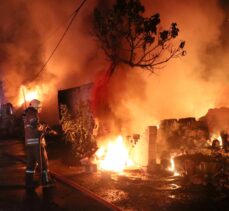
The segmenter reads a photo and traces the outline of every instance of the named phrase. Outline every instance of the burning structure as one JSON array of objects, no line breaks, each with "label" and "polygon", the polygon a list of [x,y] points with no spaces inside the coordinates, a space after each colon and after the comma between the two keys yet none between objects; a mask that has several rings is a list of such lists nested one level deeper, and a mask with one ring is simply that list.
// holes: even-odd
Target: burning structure
[{"label": "burning structure", "polygon": [[[227,147],[228,135],[226,131],[222,132],[226,128],[222,127],[216,130],[211,127],[211,122],[208,121],[209,114],[197,120],[193,117],[176,119],[163,119],[158,126],[148,126],[143,133],[139,129],[139,133],[132,134],[122,133],[118,135],[112,134],[112,131],[107,131],[105,124],[94,119],[92,110],[87,110],[87,115],[83,112],[79,112],[79,106],[84,107],[83,101],[90,107],[92,103],[92,98],[93,84],[82,85],[82,86],[66,90],[59,91],[59,100],[60,118],[62,118],[61,105],[65,104],[69,108],[72,118],[79,119],[83,117],[93,122],[90,131],[88,128],[90,139],[96,139],[97,143],[97,147],[92,148],[88,148],[89,154],[85,151],[83,156],[78,158],[82,159],[86,157],[90,157],[90,162],[96,164],[98,169],[105,171],[109,171],[122,172],[128,169],[141,169],[153,173],[159,170],[162,172],[167,170],[172,172],[176,175],[189,175],[194,174],[199,171],[205,174],[208,168],[215,163],[215,170],[212,170],[211,174],[221,171],[226,171],[225,166],[227,162]],[[216,152],[221,155],[221,159],[215,157]],[[65,122],[62,121],[62,127],[65,128]],[[219,146],[216,146],[218,142]],[[216,163],[222,163],[219,165]]]},{"label": "burning structure", "polygon": [[[227,123],[221,118],[215,118],[210,113],[204,118],[199,118],[207,113],[209,108],[228,107],[228,51],[228,3],[224,0],[211,0],[207,3],[199,0],[187,2],[179,0],[173,2],[151,1],[142,0],[145,7],[146,17],[150,14],[159,12],[163,25],[167,28],[171,22],[176,21],[180,30],[179,34],[186,42],[187,56],[180,60],[174,60],[161,70],[157,70],[158,78],[155,74],[150,78],[148,73],[138,68],[132,69],[124,65],[119,67],[109,80],[109,84],[100,88],[102,94],[101,107],[97,108],[100,115],[99,122],[93,117],[93,121],[86,105],[76,112],[75,108],[80,95],[90,96],[90,86],[82,86],[68,90],[63,90],[90,81],[97,83],[97,75],[107,71],[109,65],[98,47],[97,42],[91,38],[92,22],[92,16],[94,8],[101,9],[106,12],[115,1],[102,1],[92,0],[81,10],[78,19],[69,31],[68,36],[60,50],[56,52],[55,57],[46,67],[44,73],[31,84],[32,88],[38,86],[42,92],[46,87],[50,87],[42,101],[48,104],[44,111],[49,119],[55,110],[56,98],[56,90],[63,89],[59,93],[59,114],[60,112],[60,104],[65,104],[74,117],[78,113],[88,114],[86,118],[72,119],[73,126],[68,134],[69,140],[86,140],[81,148],[73,148],[79,158],[95,155],[91,162],[95,162],[102,171],[114,171],[123,172],[127,169],[147,169],[153,173],[165,172],[168,168],[170,175],[178,173],[186,176],[225,174],[227,170],[227,153],[224,148],[227,138],[228,130],[224,127]],[[41,67],[50,51],[57,42],[53,39],[49,39],[51,34],[58,35],[52,30],[62,24],[72,12],[75,6],[73,1],[35,1],[31,2],[10,0],[4,2],[1,8],[1,55],[3,55],[0,65],[1,77],[14,84],[7,83],[7,97],[16,101],[16,87],[30,83]],[[89,140],[96,138],[98,146]],[[80,125],[88,129],[82,130],[75,125]],[[111,53],[112,59],[116,60],[118,58]],[[149,36],[147,44],[153,41]],[[86,154],[85,148],[89,149],[89,155]],[[195,181],[203,179],[193,177]],[[196,118],[183,118],[192,116]],[[125,48],[122,52],[125,56]],[[119,161],[119,165],[113,165]],[[143,191],[147,195],[149,191]],[[137,195],[135,190],[133,196]],[[225,133],[220,134],[224,129]],[[85,136],[81,136],[84,132]]]},{"label": "burning structure", "polygon": [[[228,64],[227,60],[228,38],[224,35],[228,34],[228,7],[224,8],[222,4],[227,5],[221,1],[211,0],[208,5],[201,1],[193,1],[189,7],[181,0],[176,1],[176,11],[171,9],[171,4],[163,4],[158,1],[144,1],[146,16],[154,12],[160,12],[163,23],[168,24],[172,21],[177,21],[181,35],[188,43],[187,48],[188,55],[181,62],[177,60],[165,67],[165,71],[160,72],[160,77],[150,77],[136,68],[136,71],[124,65],[117,68],[108,84],[100,90],[103,95],[101,99],[102,105],[97,111],[101,118],[98,124],[96,118],[91,121],[85,121],[80,117],[81,122],[87,129],[88,135],[95,133],[98,137],[100,147],[111,139],[116,141],[118,147],[122,143],[126,143],[131,159],[135,164],[144,167],[160,163],[166,166],[167,160],[179,153],[188,153],[192,150],[196,152],[207,143],[215,132],[209,124],[203,121],[192,118],[180,119],[186,116],[192,116],[199,117],[204,115],[209,108],[228,106]],[[49,48],[55,41],[50,41],[47,45],[38,48],[43,41],[49,38],[52,27],[44,27],[42,20],[47,20],[47,25],[54,26],[58,25],[56,17],[57,12],[61,20],[65,19],[72,10],[72,2],[63,2],[58,4],[53,1],[48,4],[39,1],[29,4],[25,1],[21,4],[14,1],[8,1],[3,4],[10,11],[19,11],[13,20],[8,16],[9,12],[2,11],[2,44],[1,53],[10,56],[1,61],[1,75],[4,75],[7,81],[12,81],[19,79],[16,84],[20,85],[25,82],[29,83],[39,70],[43,60],[43,55],[48,53]],[[85,6],[84,12],[77,23],[63,46],[61,51],[57,52],[55,63],[48,63],[46,74],[34,81],[31,86],[45,84],[45,87],[38,86],[37,91],[45,90],[46,86],[50,88],[45,94],[60,87],[75,86],[77,77],[78,84],[84,81],[92,81],[96,83],[96,75],[107,70],[108,64],[98,57],[104,58],[103,53],[99,52],[97,44],[89,35],[92,33],[84,34],[92,29],[92,12],[95,8],[107,10],[113,2],[103,4],[96,0]],[[90,85],[59,92],[59,104],[65,104],[73,115],[77,113],[87,113],[87,118],[92,119],[87,106],[79,112],[75,110],[78,99],[85,98],[85,102],[91,94]],[[7,96],[15,99],[16,86],[7,85]],[[54,109],[52,100],[48,100],[50,104],[48,110],[50,114]],[[194,10],[196,19],[192,19],[186,14],[193,14]],[[148,37],[147,45],[154,41],[153,37]],[[218,65],[212,65],[210,61],[215,61],[214,57],[218,60]],[[22,28],[15,20],[19,20],[24,23]],[[91,20],[91,24],[85,24],[85,18]],[[162,120],[158,128],[154,122]],[[10,39],[6,39],[5,34],[11,34]],[[159,22],[158,15],[152,21]],[[115,60],[118,58],[111,53],[111,57]],[[211,32],[206,39],[206,31]],[[28,45],[23,45],[26,38]],[[108,137],[109,133],[116,137]],[[104,151],[114,147],[107,147]],[[96,130],[92,129],[99,124]],[[125,56],[125,48],[122,52]],[[177,10],[181,11],[178,16]],[[163,30],[160,25],[159,30]],[[76,137],[76,133],[71,133]],[[102,157],[106,157],[102,152]],[[62,56],[66,53],[67,57]],[[133,65],[134,61],[129,62]],[[41,18],[40,14],[44,14]]]}]

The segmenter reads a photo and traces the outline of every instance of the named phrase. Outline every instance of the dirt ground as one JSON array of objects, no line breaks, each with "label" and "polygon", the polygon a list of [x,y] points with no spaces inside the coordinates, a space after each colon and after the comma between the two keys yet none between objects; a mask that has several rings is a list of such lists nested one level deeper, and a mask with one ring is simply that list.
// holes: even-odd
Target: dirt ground
[{"label": "dirt ground", "polygon": [[[74,181],[78,184],[92,191],[104,199],[114,204],[122,210],[129,211],[162,211],[205,210],[229,210],[229,191],[227,186],[217,185],[213,183],[202,185],[195,185],[191,183],[189,178],[180,176],[172,176],[172,175],[159,172],[152,173],[150,174],[141,169],[138,169],[126,171],[122,174],[118,174],[113,172],[103,172],[99,171],[91,172],[86,169],[85,166],[70,165],[65,162],[66,153],[63,142],[57,141],[52,141],[48,143],[47,149],[49,158],[49,163],[50,169]],[[10,149],[10,153],[24,157],[23,141],[16,140]],[[24,176],[23,165],[19,169],[21,173],[20,179]],[[14,176],[13,172],[10,176]]]}]

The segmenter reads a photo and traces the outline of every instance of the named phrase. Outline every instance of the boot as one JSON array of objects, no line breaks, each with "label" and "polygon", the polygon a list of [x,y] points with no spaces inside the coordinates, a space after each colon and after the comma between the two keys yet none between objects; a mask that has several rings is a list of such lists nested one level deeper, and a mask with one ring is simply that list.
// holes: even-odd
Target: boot
[{"label": "boot", "polygon": [[25,181],[26,191],[28,194],[35,192],[35,188],[36,186],[34,180],[34,173],[26,173],[25,177]]},{"label": "boot", "polygon": [[51,178],[47,170],[44,170],[42,173],[42,184],[43,188],[54,188],[55,186],[55,180],[51,179]]}]

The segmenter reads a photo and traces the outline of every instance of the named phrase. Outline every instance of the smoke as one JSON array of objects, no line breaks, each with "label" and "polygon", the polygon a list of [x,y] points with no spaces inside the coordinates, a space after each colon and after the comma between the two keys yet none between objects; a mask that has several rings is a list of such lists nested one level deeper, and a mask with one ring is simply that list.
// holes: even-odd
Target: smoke
[{"label": "smoke", "polygon": [[[144,71],[138,70],[129,71],[126,67],[118,71],[125,71],[129,75],[133,76],[121,78],[120,74],[113,77],[119,77],[114,84],[110,83],[110,93],[117,93],[109,99],[111,109],[117,119],[121,119],[123,124],[133,132],[143,131],[147,125],[157,124],[161,119],[170,118],[195,117],[198,118],[206,114],[208,109],[223,106],[229,106],[228,93],[229,88],[228,83],[229,75],[227,58],[228,60],[228,17],[226,13],[228,10],[223,9],[219,1],[213,0],[206,2],[197,0],[189,2],[178,0],[170,1],[143,1],[146,11],[147,16],[159,12],[161,16],[161,25],[167,28],[172,22],[176,22],[180,30],[179,39],[186,41],[187,56],[180,59],[171,60],[162,70],[156,70],[156,74],[150,74]],[[119,93],[116,89],[118,85],[120,89]],[[132,91],[135,90],[135,95]],[[125,88],[123,90],[123,83]]]},{"label": "smoke", "polygon": [[[218,92],[224,92],[227,88],[225,83],[227,75],[227,69],[222,66],[228,64],[222,61],[227,57],[222,58],[216,51],[210,55],[208,51],[211,46],[220,48],[224,52],[222,43],[220,42],[222,34],[222,26],[225,21],[225,16],[224,12],[217,1],[210,1],[206,6],[204,2],[198,1],[189,2],[188,5],[182,1],[177,0],[170,3],[163,1],[152,1],[154,2],[142,1],[146,9],[146,15],[148,16],[158,12],[161,14],[161,25],[167,28],[171,22],[177,22],[181,32],[178,38],[186,40],[188,55],[180,60],[178,59],[169,62],[165,68],[161,70],[157,70],[157,75],[152,75],[141,70],[130,70],[126,67],[122,67],[109,83],[107,104],[109,104],[109,113],[118,120],[117,126],[121,131],[123,126],[132,132],[143,131],[147,125],[158,124],[158,121],[165,118],[178,118],[190,116],[199,117],[205,115],[209,108],[228,105],[227,99],[223,94],[219,97]],[[207,58],[209,56],[213,57],[218,65],[212,66]],[[104,109],[104,117],[107,118],[107,113]]]},{"label": "smoke", "polygon": [[227,16],[218,1],[212,0],[207,3],[196,0],[188,3],[180,0],[176,0],[171,3],[163,3],[155,0],[155,9],[161,12],[162,25],[173,21],[177,22],[181,32],[178,38],[186,40],[187,56],[181,59],[170,61],[166,67],[159,73],[159,77],[152,77],[147,79],[147,93],[148,105],[146,109],[157,119],[170,118],[178,118],[192,116],[198,118],[207,113],[208,109],[216,107],[229,106],[229,102],[225,92],[228,92],[228,70],[229,68],[227,60],[229,43],[222,40],[228,40],[227,35],[228,27]]},{"label": "smoke", "polygon": [[[47,66],[47,72],[55,76],[55,78],[47,84],[51,87],[48,98],[49,100],[44,102],[43,116],[45,118],[49,117],[50,121],[54,122],[58,122],[58,110],[57,94],[58,90],[61,90],[82,85],[93,81],[99,71],[103,70],[108,64],[104,60],[101,51],[96,44],[95,38],[92,35],[93,32],[92,27],[92,17],[93,11],[99,1],[95,0],[87,1],[79,12],[67,33],[63,41]],[[59,1],[58,4],[55,0],[49,1],[48,5],[45,0],[38,1],[30,7],[34,12],[34,18],[37,24],[40,33],[46,41],[45,43],[46,51],[46,58],[49,56],[69,22],[71,15],[80,4],[82,1],[78,0],[64,1]],[[46,26],[42,25],[46,22]],[[50,28],[51,30],[46,30]]]},{"label": "smoke", "polygon": [[[81,9],[79,14],[74,21],[65,38],[50,61],[45,68],[41,71],[44,64],[51,54],[64,31],[74,11],[82,1],[71,0],[67,1],[53,1],[37,0],[30,2],[23,0],[18,1],[14,0],[8,0],[1,4],[0,9],[0,34],[0,80],[4,82],[4,89],[7,100],[17,106],[18,96],[21,95],[19,87],[25,84],[28,88],[32,88],[38,85],[46,91],[42,95],[44,109],[42,115],[52,122],[58,121],[57,91],[86,83],[92,80],[96,71],[96,67],[103,68],[103,60],[99,58],[98,48],[95,47],[95,42],[91,35],[90,27],[92,23],[88,20],[97,1],[90,1]],[[40,71],[42,72],[36,77]]]},{"label": "smoke", "polygon": [[[228,95],[229,91],[228,82],[229,75],[227,58],[229,45],[227,36],[228,32],[228,3],[224,1],[211,0],[207,2],[199,0],[190,1],[174,0],[169,2],[156,0],[151,1],[143,0],[146,10],[146,16],[159,12],[161,16],[161,25],[167,29],[171,22],[177,22],[180,32],[178,39],[186,40],[187,56],[170,61],[163,69],[157,70],[157,74],[150,74],[146,71],[124,67],[120,67],[116,75],[112,77],[107,88],[106,103],[109,109],[102,115],[103,119],[110,118],[112,128],[134,132],[142,131],[148,125],[156,124],[160,120],[166,118],[177,118],[191,116],[199,117],[207,113],[208,108],[224,106],[229,106]],[[86,2],[73,23],[65,38],[44,70],[37,79],[33,80],[34,76],[39,72],[42,66],[56,45],[66,26],[72,13],[81,2],[80,0],[56,1],[35,0],[31,2],[24,0],[11,0],[1,3],[0,8],[0,78],[4,83],[5,90],[9,101],[15,102],[18,95],[18,87],[23,83],[41,85],[49,88],[45,96],[43,114],[44,118],[53,122],[58,120],[57,109],[57,91],[90,82],[96,81],[98,73],[106,71],[110,64],[104,58],[103,53],[95,39],[92,35],[93,31],[92,24],[92,16],[95,6],[104,9],[110,6],[113,1],[91,0]]]},{"label": "smoke", "polygon": [[33,26],[31,18],[31,14],[27,6],[23,0],[19,3],[16,1],[3,1],[0,6],[0,12],[1,16],[0,21],[0,58],[0,79],[4,81],[6,94],[10,99],[14,96],[22,82],[26,83],[38,70],[38,69],[42,64],[43,50],[41,44],[41,39],[35,27]]}]

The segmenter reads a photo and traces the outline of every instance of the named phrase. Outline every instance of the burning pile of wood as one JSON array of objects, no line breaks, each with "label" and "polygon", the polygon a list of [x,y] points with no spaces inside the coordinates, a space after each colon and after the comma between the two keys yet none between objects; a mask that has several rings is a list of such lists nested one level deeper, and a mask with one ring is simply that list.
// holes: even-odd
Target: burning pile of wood
[{"label": "burning pile of wood", "polygon": [[193,150],[195,151],[202,147],[206,146],[207,142],[209,138],[209,131],[205,123],[200,121],[196,121],[195,118],[186,118],[182,119],[178,119],[180,120],[175,119],[163,120],[161,123],[159,131],[160,135],[166,140],[168,147],[169,150],[181,150],[182,153]]},{"label": "burning pile of wood", "polygon": [[162,120],[159,131],[159,135],[164,138],[164,139],[167,144],[167,150],[161,153],[161,157],[162,161],[168,159],[168,155],[173,153],[173,160],[176,171],[181,175],[183,175],[187,177],[191,183],[196,184],[201,184],[205,185],[210,183],[224,186],[228,186],[229,182],[229,151],[228,147],[229,139],[229,135],[224,131],[217,135],[212,133],[205,121],[198,121],[194,118],[186,118],[178,120],[176,119]]}]

